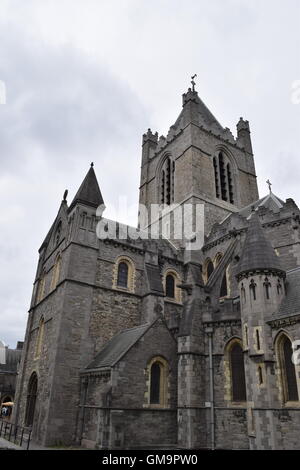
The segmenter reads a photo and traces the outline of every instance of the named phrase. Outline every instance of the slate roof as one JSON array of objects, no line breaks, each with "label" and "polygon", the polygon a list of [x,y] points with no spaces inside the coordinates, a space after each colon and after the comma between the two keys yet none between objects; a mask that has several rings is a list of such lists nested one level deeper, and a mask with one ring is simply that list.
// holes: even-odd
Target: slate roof
[{"label": "slate roof", "polygon": [[146,332],[153,324],[154,323],[149,323],[129,329],[124,330],[116,335],[109,341],[105,345],[101,351],[97,354],[95,358],[86,368],[86,370],[90,370],[102,368],[113,367],[128,351]]},{"label": "slate roof", "polygon": [[280,271],[284,271],[281,265],[280,261],[271,244],[266,238],[257,214],[256,212],[252,212],[246,237],[244,244],[242,248],[242,252],[238,267],[237,268],[237,274],[260,269],[275,269]]},{"label": "slate roof", "polygon": [[283,206],[286,203],[279,198],[273,193],[271,191],[268,195],[256,201],[245,207],[239,211],[238,210],[238,214],[244,217],[248,218],[253,210],[253,209],[257,211],[260,207],[263,207],[272,211],[275,212],[279,211]]},{"label": "slate roof", "polygon": [[285,317],[293,315],[300,313],[300,267],[296,268],[287,272],[286,283],[286,295],[283,299],[278,312],[275,316],[278,317]]},{"label": "slate roof", "polygon": [[95,173],[92,164],[79,189],[74,198],[70,206],[69,211],[73,208],[76,203],[82,203],[96,208],[100,205],[104,203]]}]

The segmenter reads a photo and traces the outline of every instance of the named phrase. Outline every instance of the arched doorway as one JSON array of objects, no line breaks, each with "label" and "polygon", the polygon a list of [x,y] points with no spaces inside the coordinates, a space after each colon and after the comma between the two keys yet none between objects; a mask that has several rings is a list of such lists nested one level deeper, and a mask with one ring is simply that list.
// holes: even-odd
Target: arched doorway
[{"label": "arched doorway", "polygon": [[27,403],[26,408],[25,425],[27,426],[31,426],[33,425],[36,402],[38,385],[38,382],[37,375],[34,371],[31,376],[29,382],[28,388]]}]

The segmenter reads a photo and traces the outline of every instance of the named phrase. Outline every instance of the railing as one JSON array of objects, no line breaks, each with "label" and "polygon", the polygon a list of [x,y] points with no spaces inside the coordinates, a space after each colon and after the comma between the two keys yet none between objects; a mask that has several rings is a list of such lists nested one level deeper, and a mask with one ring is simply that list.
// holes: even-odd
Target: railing
[{"label": "railing", "polygon": [[1,437],[21,447],[24,445],[24,449],[29,450],[30,443],[31,437],[31,432],[32,432],[31,428],[20,426],[10,422],[0,417],[0,437]]}]

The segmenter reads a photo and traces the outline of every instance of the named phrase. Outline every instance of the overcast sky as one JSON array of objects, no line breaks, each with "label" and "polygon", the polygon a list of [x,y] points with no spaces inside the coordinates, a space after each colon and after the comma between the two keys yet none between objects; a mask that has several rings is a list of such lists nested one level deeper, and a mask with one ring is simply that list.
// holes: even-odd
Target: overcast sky
[{"label": "overcast sky", "polygon": [[228,127],[236,134],[236,124],[241,115],[250,121],[260,195],[267,195],[266,179],[272,180],[274,193],[284,199],[291,197],[298,203],[300,198],[299,174],[300,166],[299,152],[300,94],[292,89],[300,78],[300,4],[299,0],[137,0],[0,0],[0,79],[6,85],[6,104],[0,104],[0,338],[12,347],[24,337],[28,310],[37,261],[37,251],[56,215],[65,189],[69,189],[70,202],[93,160],[104,199],[107,205],[117,204],[118,196],[127,196],[129,204],[137,206],[142,135],[148,127],[164,136],[181,111],[181,96],[190,85],[190,75],[197,73],[197,92],[223,126]]}]

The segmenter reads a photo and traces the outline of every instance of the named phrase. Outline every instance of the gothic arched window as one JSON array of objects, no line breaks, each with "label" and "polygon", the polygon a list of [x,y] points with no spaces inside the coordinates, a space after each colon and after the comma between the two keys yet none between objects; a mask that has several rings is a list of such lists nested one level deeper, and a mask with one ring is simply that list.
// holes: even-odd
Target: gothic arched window
[{"label": "gothic arched window", "polygon": [[174,182],[175,166],[175,162],[169,157],[167,157],[164,162],[163,166],[161,170],[160,183],[160,203],[163,204],[170,205],[174,200]]},{"label": "gothic arched window", "polygon": [[125,288],[129,287],[128,286],[128,264],[125,262],[123,261],[119,263],[118,267],[117,286]]},{"label": "gothic arched window", "polygon": [[223,257],[223,254],[221,253],[217,253],[217,254],[214,259],[214,266],[217,267],[220,263]]},{"label": "gothic arched window", "polygon": [[38,384],[37,373],[33,372],[30,378],[28,387],[27,402],[26,406],[25,423],[26,426],[32,426],[33,424],[35,411],[36,401],[38,388]]},{"label": "gothic arched window", "polygon": [[206,271],[205,269],[206,282],[207,282],[214,270],[214,266],[212,261],[209,258],[206,262]]},{"label": "gothic arched window", "polygon": [[282,285],[280,281],[280,279],[278,279],[277,286],[277,291],[278,295],[281,295],[282,293]]},{"label": "gothic arched window", "polygon": [[228,158],[223,152],[219,152],[218,156],[213,158],[214,173],[215,179],[215,189],[216,197],[223,200],[234,204],[234,195],[233,180],[231,168],[231,164]]},{"label": "gothic arched window", "polygon": [[227,278],[226,273],[225,271],[222,281],[220,291],[220,298],[225,297],[228,295],[227,282]]},{"label": "gothic arched window", "polygon": [[241,346],[238,342],[234,341],[229,351],[230,359],[231,380],[232,400],[236,402],[246,401],[246,390],[245,375],[244,362],[243,351]]},{"label": "gothic arched window", "polygon": [[284,402],[293,401],[299,401],[298,389],[297,384],[296,371],[295,366],[292,360],[293,356],[293,351],[291,342],[289,338],[284,334],[279,337],[278,344],[279,368],[281,375],[281,379],[283,392],[283,396]]}]

